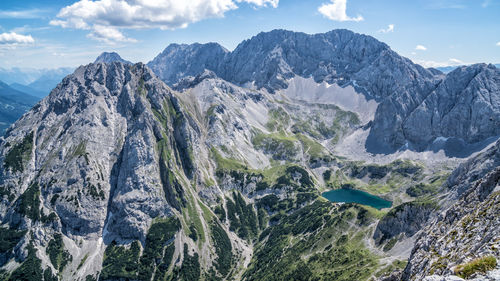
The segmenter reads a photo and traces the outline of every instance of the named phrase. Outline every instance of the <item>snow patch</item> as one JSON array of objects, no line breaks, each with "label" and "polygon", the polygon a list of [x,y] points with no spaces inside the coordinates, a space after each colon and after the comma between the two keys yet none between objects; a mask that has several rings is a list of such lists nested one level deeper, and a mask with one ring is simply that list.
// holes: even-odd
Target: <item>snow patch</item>
[{"label": "snow patch", "polygon": [[363,123],[373,120],[378,104],[375,100],[367,100],[364,94],[356,92],[355,88],[351,84],[345,87],[341,87],[337,84],[329,84],[325,82],[319,83],[315,82],[313,78],[305,78],[297,76],[288,81],[288,88],[282,91],[283,94],[289,98],[313,103],[334,104],[345,110],[357,113]]},{"label": "snow patch", "polygon": [[432,142],[434,143],[438,143],[442,142],[442,143],[446,142],[449,138],[440,136],[441,137],[434,138],[436,139]]}]

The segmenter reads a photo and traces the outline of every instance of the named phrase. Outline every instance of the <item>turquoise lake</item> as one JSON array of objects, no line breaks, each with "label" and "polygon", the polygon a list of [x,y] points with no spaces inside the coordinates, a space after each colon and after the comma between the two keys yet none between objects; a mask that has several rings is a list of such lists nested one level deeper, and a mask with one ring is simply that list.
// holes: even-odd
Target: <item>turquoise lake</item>
[{"label": "turquoise lake", "polygon": [[341,203],[339,202],[350,203],[356,203],[370,206],[377,209],[388,208],[392,206],[392,202],[379,197],[360,190],[352,189],[337,189],[322,193],[322,196],[332,202],[336,202]]}]

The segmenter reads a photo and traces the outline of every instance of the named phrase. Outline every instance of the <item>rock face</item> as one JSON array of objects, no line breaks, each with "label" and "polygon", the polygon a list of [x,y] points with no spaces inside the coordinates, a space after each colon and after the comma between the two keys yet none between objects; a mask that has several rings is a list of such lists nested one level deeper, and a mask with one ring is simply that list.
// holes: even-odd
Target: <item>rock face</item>
[{"label": "rock face", "polygon": [[132,62],[122,59],[120,55],[118,53],[114,52],[104,52],[98,56],[94,62],[95,63],[105,63],[120,62],[126,64],[132,64]]},{"label": "rock face", "polygon": [[[483,153],[463,164],[450,177],[448,184],[452,196],[459,195],[459,200],[443,212],[433,221],[429,224],[419,236],[403,275],[403,280],[420,280],[429,275],[437,275],[446,276],[456,274],[458,266],[479,258],[494,257],[498,261],[500,257],[500,230],[498,226],[500,222],[500,172],[499,164],[500,156],[500,141],[495,146]],[[478,280],[496,280],[488,275]],[[440,279],[424,279],[428,280],[442,280]]]},{"label": "rock face", "polygon": [[[0,172],[1,189],[11,194],[0,205],[2,222],[13,227],[29,228],[47,234],[47,227],[41,220],[50,215],[53,221],[49,231],[61,231],[70,239],[85,239],[87,244],[92,241],[119,242],[134,240],[144,241],[153,218],[171,216],[173,208],[179,208],[177,200],[183,200],[182,194],[175,195],[174,186],[178,179],[172,173],[165,175],[163,169],[181,169],[178,175],[192,176],[193,165],[188,152],[190,142],[196,134],[196,128],[191,127],[170,89],[144,65],[139,64],[132,66],[116,62],[108,64],[98,63],[78,68],[73,75],[66,77],[51,94],[16,123],[15,128],[6,135],[0,149],[1,160],[4,165]],[[31,207],[22,207],[27,193],[36,195]],[[172,153],[168,160],[157,153],[160,148]],[[163,116],[160,122],[153,112],[173,114]],[[44,243],[40,236],[36,243]],[[95,265],[100,264],[99,260],[94,260]],[[93,268],[88,268],[90,274]]]},{"label": "rock face", "polygon": [[[118,224],[111,218],[109,219],[108,234],[118,231],[120,225],[126,227],[129,238],[141,236],[148,222],[143,212],[157,212],[163,204],[150,197],[159,191],[153,191],[160,186],[160,179],[144,177],[144,175],[156,175],[158,167],[154,163],[154,145],[155,141],[153,116],[144,112],[145,103],[134,94],[141,79],[145,92],[147,87],[155,87],[151,73],[142,73],[145,69],[130,70],[124,64],[113,64],[108,67],[103,64],[95,64],[77,69],[74,74],[68,77],[55,89],[54,93],[42,102],[16,124],[16,131],[6,135],[4,143],[14,143],[29,136],[32,143],[34,154],[29,158],[37,161],[22,163],[19,169],[7,167],[1,171],[2,182],[6,185],[16,185],[12,181],[17,179],[18,172],[33,175],[24,179],[21,185],[29,186],[35,184],[44,188],[41,194],[44,202],[53,202],[45,207],[49,210],[54,210],[60,214],[61,226],[68,235],[78,235],[83,236],[99,234],[102,230],[107,216],[106,207],[110,204],[110,211],[116,218],[122,207],[137,215],[136,219],[125,219]],[[134,202],[139,202],[147,199],[152,204],[146,211],[133,207]],[[94,190],[98,194],[76,192],[85,188]],[[144,191],[132,196],[132,186]],[[14,224],[14,219],[7,216],[2,218]],[[2,155],[6,156],[8,149],[4,149]],[[167,95],[168,91],[165,87],[163,95]],[[105,194],[112,194],[109,199]]]},{"label": "rock face", "polygon": [[217,71],[224,58],[228,51],[220,45],[216,43],[209,43],[205,44],[194,44],[190,45],[184,44],[171,44],[161,53],[150,62],[147,65],[164,81],[169,85],[173,85],[182,79],[188,76],[196,76],[201,73],[206,69],[218,72]]},{"label": "rock face", "polygon": [[[403,125],[403,131],[408,140],[417,146],[421,151],[439,137],[458,139],[467,144],[479,143],[491,137],[500,136],[500,70],[492,65],[478,64],[467,67],[461,67],[448,74],[440,84],[407,118]],[[448,149],[449,154],[459,155],[460,151],[467,150],[466,145]]]},{"label": "rock face", "polygon": [[[394,91],[407,85],[414,79],[420,80],[433,79],[432,73],[407,59],[399,56],[386,45],[369,36],[357,34],[347,30],[335,30],[326,33],[310,35],[304,33],[281,30],[274,30],[270,32],[263,32],[239,44],[234,51],[229,52],[216,43],[185,45],[172,44],[148,64],[158,76],[168,84],[174,84],[184,77],[189,76],[195,76],[207,69],[212,71],[218,76],[225,80],[240,85],[251,83],[257,88],[265,88],[269,91],[273,92],[287,87],[287,80],[297,75],[305,77],[313,76],[316,81],[324,81],[345,85],[353,81],[357,82],[361,88],[366,87],[366,94],[372,97],[383,98],[391,95]],[[382,73],[386,76],[383,80]]]},{"label": "rock face", "polygon": [[431,215],[436,207],[431,204],[423,202],[414,202],[404,203],[391,210],[378,224],[373,237],[378,243],[382,243],[387,240],[395,237],[400,234],[404,234],[408,237],[412,236],[420,230],[430,218]]}]

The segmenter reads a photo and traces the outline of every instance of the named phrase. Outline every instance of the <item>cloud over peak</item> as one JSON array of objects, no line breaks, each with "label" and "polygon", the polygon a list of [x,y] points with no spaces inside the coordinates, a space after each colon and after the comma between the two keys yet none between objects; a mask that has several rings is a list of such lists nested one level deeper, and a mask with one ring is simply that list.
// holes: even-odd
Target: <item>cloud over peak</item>
[{"label": "cloud over peak", "polygon": [[95,40],[104,42],[109,44],[113,44],[116,42],[136,42],[138,41],[132,38],[128,38],[121,32],[117,29],[113,27],[103,26],[95,26],[92,33],[88,34],[87,37]]},{"label": "cloud over peak", "polygon": [[394,32],[394,29],[395,25],[393,24],[389,24],[387,28],[385,29],[381,29],[377,32],[382,33],[387,33]]},{"label": "cloud over peak", "polygon": [[[64,28],[70,28],[92,30],[88,37],[98,40],[109,42],[117,41],[124,42],[134,42],[135,40],[125,36],[119,29],[133,29],[148,28],[171,29],[184,28],[193,23],[209,18],[218,18],[223,17],[225,13],[238,7],[233,0],[199,0],[195,1],[161,0],[152,1],[148,0],[99,0],[95,1],[81,0],[73,4],[62,8],[55,19],[50,22],[51,25],[60,26]],[[244,2],[260,7],[270,6],[277,7],[279,0],[235,0],[239,3]]]},{"label": "cloud over peak", "polygon": [[364,19],[360,14],[356,17],[351,17],[347,16],[346,11],[347,0],[331,0],[331,3],[326,3],[322,5],[318,8],[318,11],[326,17],[331,20],[338,21],[353,21],[357,22],[365,20]]},{"label": "cloud over peak", "polygon": [[427,49],[425,46],[421,45],[417,45],[415,48],[415,50],[424,51],[428,50]]}]

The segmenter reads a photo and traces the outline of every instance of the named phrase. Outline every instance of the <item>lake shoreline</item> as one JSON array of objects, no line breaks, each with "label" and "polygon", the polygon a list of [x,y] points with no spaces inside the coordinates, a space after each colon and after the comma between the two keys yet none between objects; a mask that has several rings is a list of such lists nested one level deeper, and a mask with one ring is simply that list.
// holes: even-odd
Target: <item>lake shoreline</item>
[{"label": "lake shoreline", "polygon": [[379,210],[392,207],[392,201],[383,198],[369,193],[365,191],[351,188],[342,188],[338,189],[335,189],[328,191],[322,193],[321,195],[325,198],[331,202],[338,203],[355,203],[363,205],[370,206]]}]

